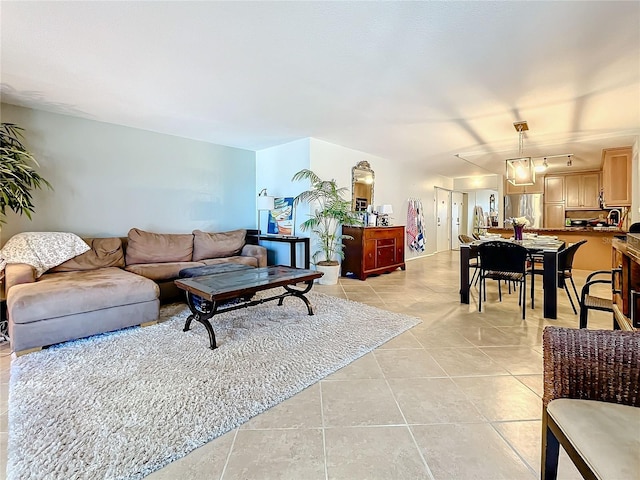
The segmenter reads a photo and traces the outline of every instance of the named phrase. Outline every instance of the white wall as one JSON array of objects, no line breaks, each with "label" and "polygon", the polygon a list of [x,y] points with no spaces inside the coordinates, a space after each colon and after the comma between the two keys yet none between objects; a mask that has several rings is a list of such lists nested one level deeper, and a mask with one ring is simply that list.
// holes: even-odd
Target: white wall
[{"label": "white wall", "polygon": [[351,194],[351,168],[361,161],[368,161],[375,174],[374,197],[375,206],[383,204],[392,204],[394,211],[392,218],[395,225],[406,225],[408,199],[414,197],[421,198],[425,212],[425,221],[426,247],[424,253],[416,253],[406,248],[406,258],[408,259],[432,253],[436,251],[435,226],[435,186],[448,189],[453,189],[453,180],[405,165],[397,161],[375,156],[359,151],[332,144],[318,139],[311,139],[311,168],[322,177],[335,178],[340,186],[348,186],[349,198]]},{"label": "white wall", "polygon": [[254,152],[63,115],[2,104],[2,121],[15,123],[24,128],[25,142],[41,165],[39,171],[54,187],[53,191],[38,191],[34,193],[35,213],[33,220],[10,213],[2,230],[2,242],[21,231],[68,231],[87,236],[125,236],[131,227],[160,232],[190,232],[195,229],[221,231],[237,228],[255,228],[255,156]]},{"label": "white wall", "polygon": [[[314,138],[307,138],[256,152],[257,173],[256,178],[256,195],[262,188],[266,188],[271,196],[294,196],[309,187],[302,182],[290,183],[291,176],[303,168],[309,168],[322,178],[335,179],[338,185],[346,188],[345,197],[351,199],[351,168],[361,161],[368,161],[375,173],[374,205],[391,204],[394,209],[393,220],[395,225],[405,225],[409,197],[421,198],[425,209],[426,239],[426,251],[419,254],[406,250],[406,258],[411,258],[435,252],[436,245],[435,238],[434,186],[452,189],[453,180],[410,168],[396,161],[379,157]],[[269,249],[270,262],[288,264],[289,260],[288,246],[266,241],[264,245]],[[296,235],[310,236],[307,232],[301,232],[298,225],[307,218],[306,206],[302,206],[296,210]],[[303,257],[299,249],[298,254],[299,261]],[[264,216],[262,222],[266,221]]]},{"label": "white wall", "polygon": [[[262,150],[256,152],[256,196],[263,188],[267,188],[268,194],[275,197],[294,197],[308,188],[303,182],[290,182],[293,175],[302,169],[310,167],[310,139],[306,138]],[[262,245],[268,249],[269,264],[290,264],[290,252],[288,244],[267,241],[262,241]],[[306,219],[306,212],[296,208],[296,220],[295,235],[309,237],[309,233],[300,231],[299,224]],[[298,267],[303,267],[304,250],[302,246],[298,244],[296,254]],[[263,212],[261,219],[261,230],[266,233],[267,217],[267,212]]]}]

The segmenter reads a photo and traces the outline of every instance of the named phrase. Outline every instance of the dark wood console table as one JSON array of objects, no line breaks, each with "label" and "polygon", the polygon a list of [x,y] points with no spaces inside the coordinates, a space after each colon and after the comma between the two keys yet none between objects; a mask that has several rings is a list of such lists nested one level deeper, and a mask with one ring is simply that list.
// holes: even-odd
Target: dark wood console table
[{"label": "dark wood console table", "polygon": [[343,239],[344,251],[345,256],[342,265],[341,276],[345,276],[350,272],[362,281],[372,274],[388,273],[399,268],[406,270],[404,254],[404,226],[378,227],[365,227],[343,226],[342,230],[343,234],[351,236],[353,240]]},{"label": "dark wood console table", "polygon": [[290,265],[293,269],[297,267],[297,259],[296,248],[297,244],[302,243],[304,247],[304,252],[305,256],[304,263],[304,269],[310,269],[310,240],[308,237],[290,236],[279,235],[259,234],[251,232],[248,236],[258,240],[286,243],[290,244]]}]

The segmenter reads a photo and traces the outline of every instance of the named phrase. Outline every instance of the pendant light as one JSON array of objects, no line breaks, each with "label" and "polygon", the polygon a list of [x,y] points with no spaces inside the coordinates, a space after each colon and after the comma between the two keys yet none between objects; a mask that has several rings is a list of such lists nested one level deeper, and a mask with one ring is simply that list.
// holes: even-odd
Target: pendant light
[{"label": "pendant light", "polygon": [[519,157],[506,160],[506,176],[508,181],[515,186],[523,186],[535,184],[535,166],[532,158],[523,156],[523,139],[524,131],[528,130],[528,125],[526,121],[514,122],[514,126],[519,136],[519,148],[518,153]]}]

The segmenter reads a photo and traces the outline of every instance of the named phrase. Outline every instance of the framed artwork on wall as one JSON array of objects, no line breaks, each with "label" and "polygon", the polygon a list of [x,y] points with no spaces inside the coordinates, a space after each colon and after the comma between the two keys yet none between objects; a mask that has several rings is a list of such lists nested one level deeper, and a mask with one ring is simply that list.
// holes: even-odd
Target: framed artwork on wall
[{"label": "framed artwork on wall", "polygon": [[274,200],[274,209],[270,211],[267,228],[267,233],[281,235],[290,236],[294,235],[295,224],[293,204],[294,197],[276,197]]}]

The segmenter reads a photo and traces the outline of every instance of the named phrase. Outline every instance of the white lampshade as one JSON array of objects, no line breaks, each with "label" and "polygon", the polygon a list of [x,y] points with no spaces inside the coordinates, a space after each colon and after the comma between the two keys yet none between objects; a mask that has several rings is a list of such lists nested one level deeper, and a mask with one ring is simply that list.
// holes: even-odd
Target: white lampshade
[{"label": "white lampshade", "polygon": [[393,210],[392,205],[386,204],[384,205],[380,205],[378,208],[378,213],[384,215],[388,215],[393,213]]},{"label": "white lampshade", "polygon": [[274,196],[262,195],[257,197],[257,210],[261,211],[262,210],[273,210],[274,208]]}]

